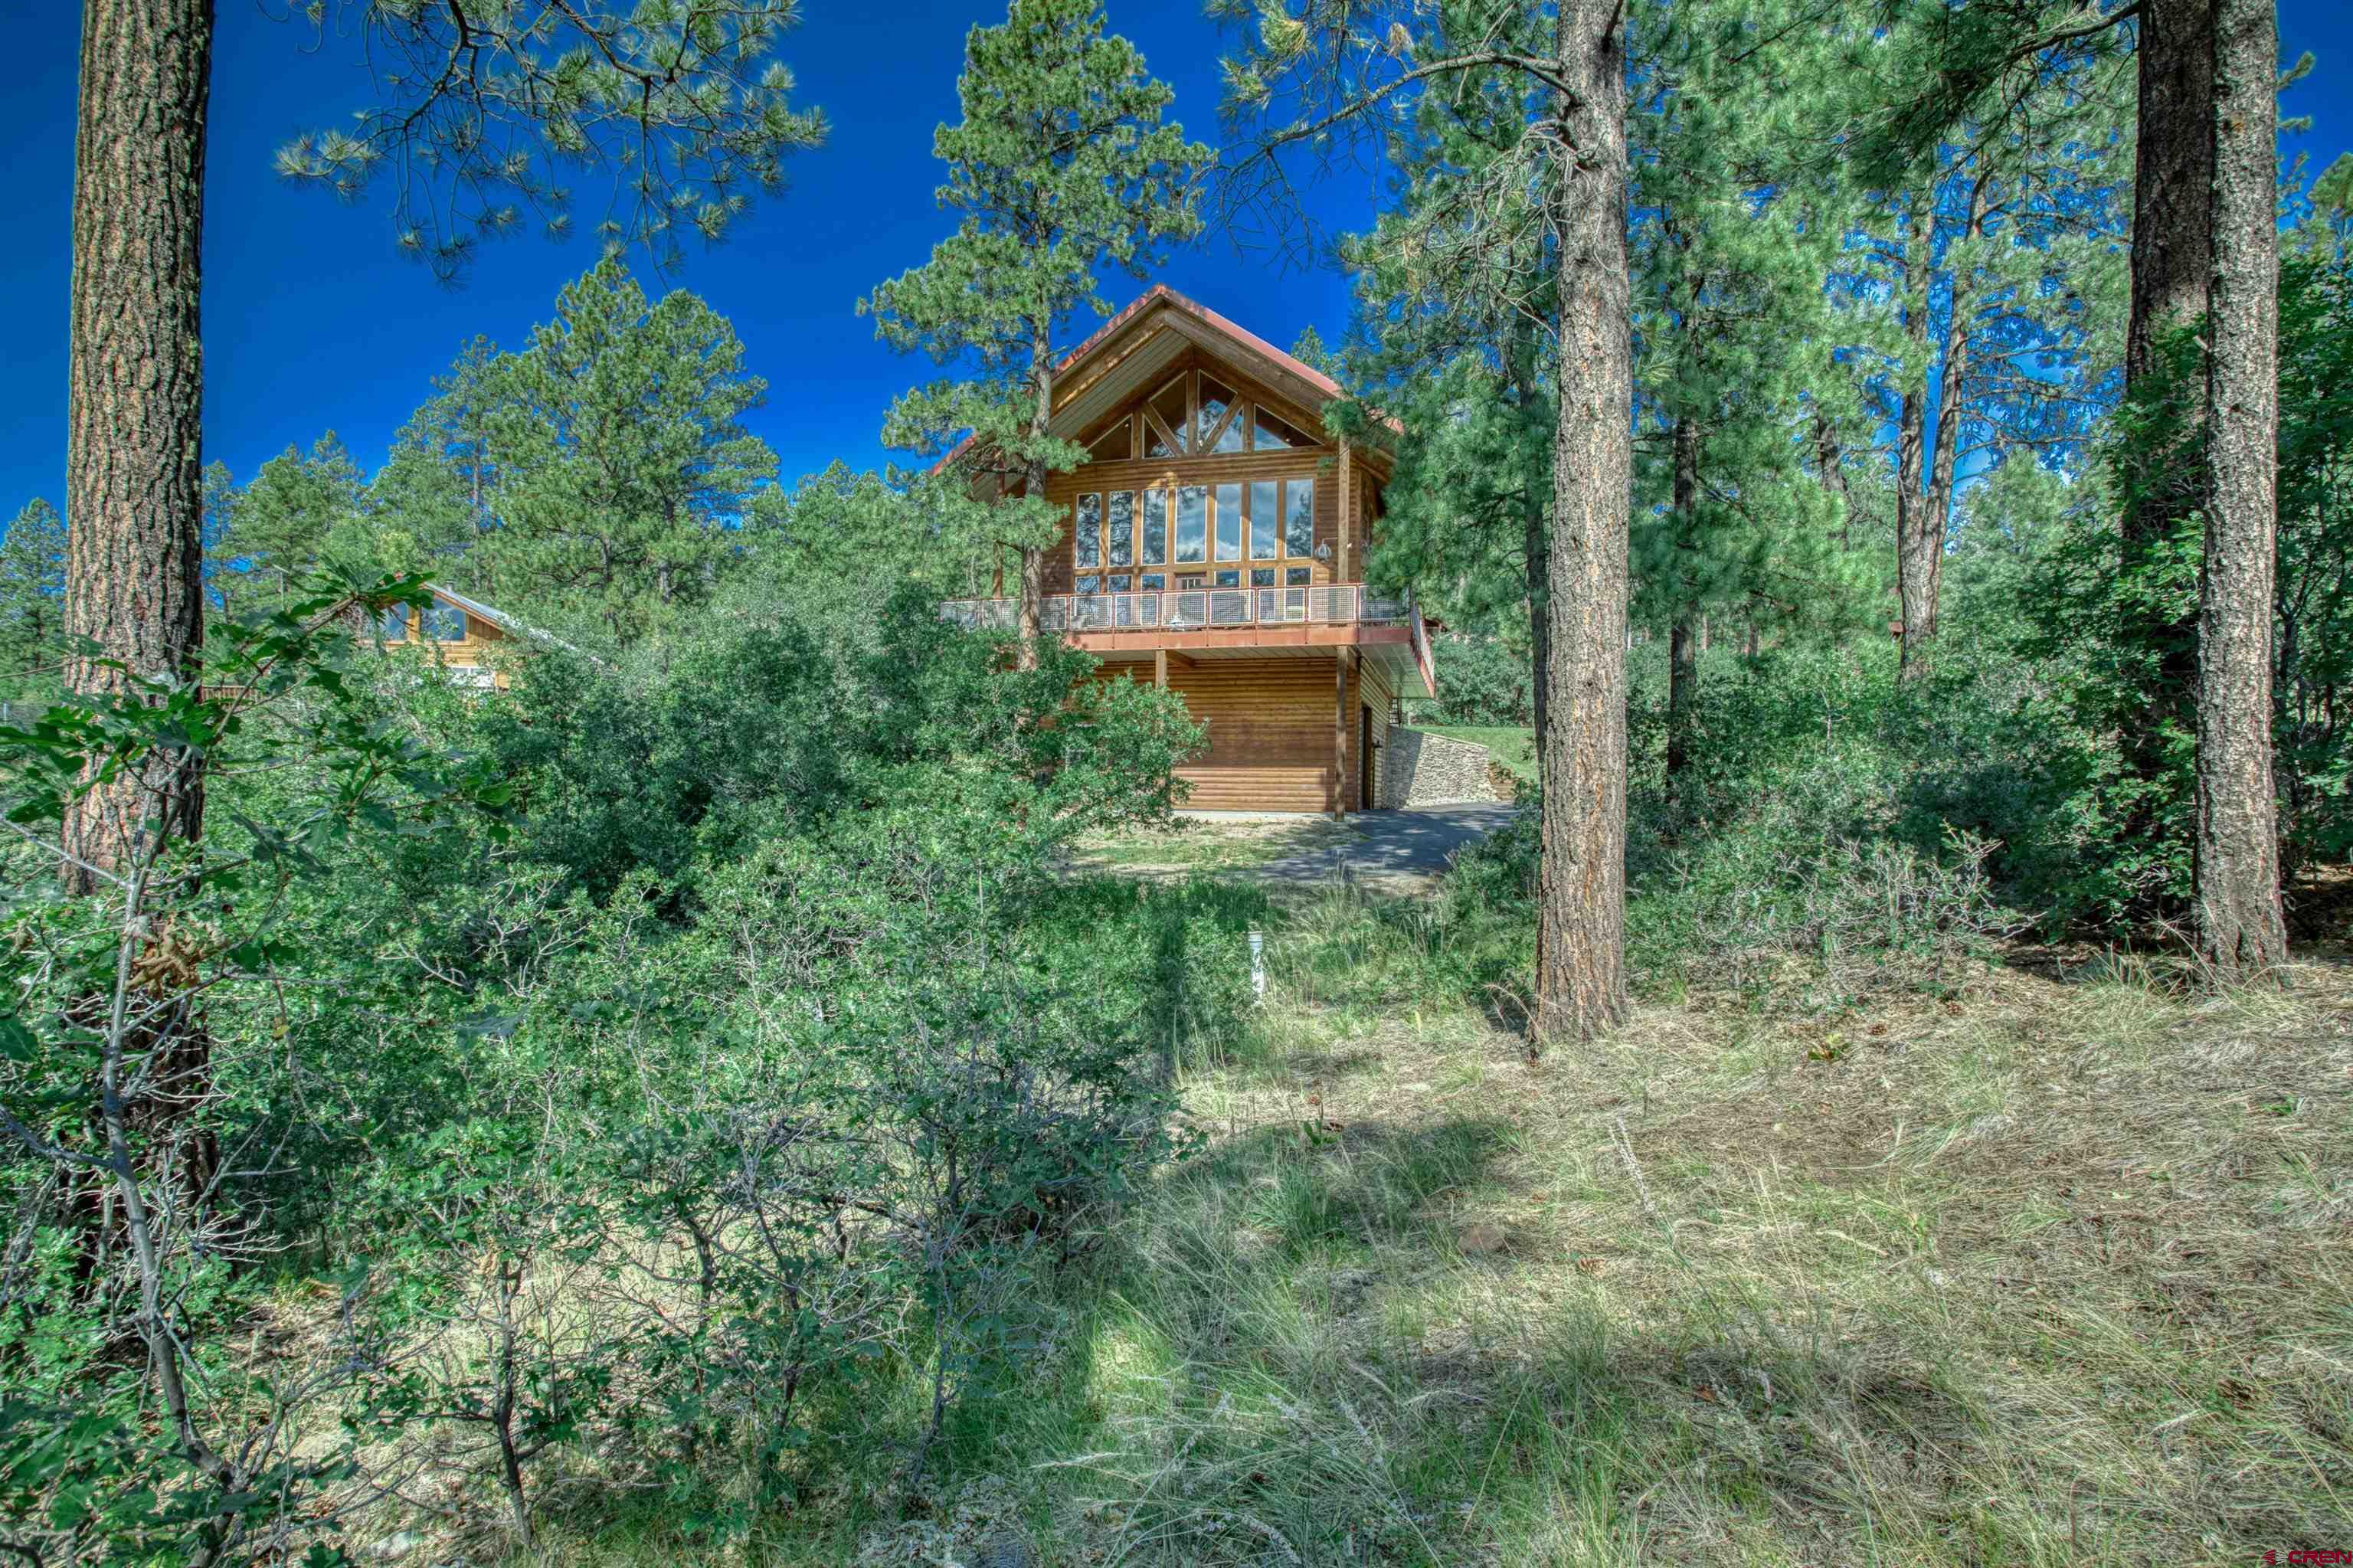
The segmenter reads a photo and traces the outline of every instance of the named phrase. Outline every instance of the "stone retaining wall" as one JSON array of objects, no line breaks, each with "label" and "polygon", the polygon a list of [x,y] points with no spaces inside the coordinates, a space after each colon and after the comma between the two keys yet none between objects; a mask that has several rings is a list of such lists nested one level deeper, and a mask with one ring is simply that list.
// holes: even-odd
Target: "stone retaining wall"
[{"label": "stone retaining wall", "polygon": [[1388,734],[1379,765],[1378,802],[1383,809],[1409,808],[1451,802],[1495,800],[1500,798],[1491,781],[1492,755],[1486,747],[1412,728],[1393,727]]}]

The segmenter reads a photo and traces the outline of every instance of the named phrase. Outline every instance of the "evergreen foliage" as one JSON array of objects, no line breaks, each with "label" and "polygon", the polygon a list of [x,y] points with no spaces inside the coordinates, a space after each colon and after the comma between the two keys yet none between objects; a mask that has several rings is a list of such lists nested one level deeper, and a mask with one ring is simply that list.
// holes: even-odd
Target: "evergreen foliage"
[{"label": "evergreen foliage", "polygon": [[[554,320],[535,329],[529,347],[482,372],[494,397],[479,443],[441,439],[437,461],[470,488],[484,449],[494,464],[495,526],[485,541],[497,591],[519,608],[545,611],[565,623],[599,626],[615,644],[632,642],[703,602],[735,553],[733,534],[777,471],[774,452],[744,428],[741,417],[765,400],[766,382],[744,369],[744,348],[725,318],[683,290],[653,302],[619,262],[607,260],[560,292]],[[424,420],[464,420],[472,350]]]},{"label": "evergreen foliage", "polygon": [[50,688],[62,656],[62,619],[67,540],[65,522],[47,500],[36,497],[21,509],[0,537],[0,678],[11,697]]},{"label": "evergreen foliage", "polygon": [[1098,274],[1108,267],[1142,279],[1167,245],[1190,240],[1199,230],[1193,181],[1210,152],[1161,119],[1174,93],[1146,71],[1142,54],[1106,26],[1097,0],[1012,0],[1003,25],[970,30],[958,91],[963,120],[937,129],[933,150],[949,170],[935,196],[959,217],[956,233],[934,247],[929,262],[881,284],[860,303],[885,344],[971,371],[911,390],[893,404],[883,427],[886,442],[930,455],[955,450],[959,476],[1018,496],[989,510],[996,538],[1020,556],[1025,626],[1035,635],[1038,561],[1060,520],[1043,495],[1046,472],[1082,461],[1083,450],[1050,433],[1053,371],[1078,310],[1110,315]]}]

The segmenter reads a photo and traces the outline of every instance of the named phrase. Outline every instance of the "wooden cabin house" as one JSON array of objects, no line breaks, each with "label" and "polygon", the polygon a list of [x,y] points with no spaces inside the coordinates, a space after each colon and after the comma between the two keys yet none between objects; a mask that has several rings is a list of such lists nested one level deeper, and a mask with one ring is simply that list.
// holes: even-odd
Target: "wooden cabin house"
[{"label": "wooden cabin house", "polygon": [[[1362,577],[1389,468],[1382,454],[1326,437],[1320,411],[1342,389],[1323,373],[1165,286],[1155,286],[1062,360],[1055,376],[1052,431],[1088,448],[1084,464],[1050,477],[1048,497],[1065,509],[1064,533],[1047,567],[1042,624],[1102,661],[1101,678],[1146,680],[1178,693],[1207,733],[1208,752],[1182,769],[1193,810],[1346,813],[1377,799],[1381,751],[1397,698],[1436,694],[1427,629],[1411,603],[1369,594]],[[944,612],[971,627],[1014,628],[1018,606],[1000,578],[995,598],[951,601]]]},{"label": "wooden cabin house", "polygon": [[385,612],[376,630],[386,646],[417,645],[423,647],[455,683],[495,690],[506,690],[510,677],[491,653],[493,649],[511,648],[519,641],[543,641],[550,639],[503,611],[436,584],[428,584],[431,603],[420,610],[403,606]]}]

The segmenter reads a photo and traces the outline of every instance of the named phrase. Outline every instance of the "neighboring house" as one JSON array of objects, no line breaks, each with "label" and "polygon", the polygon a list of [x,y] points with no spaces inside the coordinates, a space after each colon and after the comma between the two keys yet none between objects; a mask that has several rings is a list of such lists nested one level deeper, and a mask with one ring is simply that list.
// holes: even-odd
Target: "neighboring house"
[{"label": "neighboring house", "polygon": [[[1066,533],[1047,565],[1044,626],[1102,661],[1103,678],[1147,680],[1178,693],[1207,732],[1208,752],[1182,769],[1192,809],[1346,813],[1377,800],[1379,755],[1396,698],[1437,692],[1427,631],[1412,604],[1369,595],[1361,583],[1367,547],[1379,521],[1388,458],[1324,435],[1320,410],[1342,390],[1319,371],[1165,286],[1155,286],[1064,359],[1056,371],[1052,431],[1088,448],[1085,464],[1049,479],[1048,497],[1066,508]],[[951,600],[944,613],[973,627],[1014,628],[1015,598]]]},{"label": "neighboring house", "polygon": [[499,609],[435,584],[427,585],[432,601],[420,611],[401,606],[385,613],[377,630],[386,645],[419,644],[428,649],[455,683],[505,690],[510,677],[485,656],[493,649],[511,645],[519,639],[543,644],[556,641]]}]

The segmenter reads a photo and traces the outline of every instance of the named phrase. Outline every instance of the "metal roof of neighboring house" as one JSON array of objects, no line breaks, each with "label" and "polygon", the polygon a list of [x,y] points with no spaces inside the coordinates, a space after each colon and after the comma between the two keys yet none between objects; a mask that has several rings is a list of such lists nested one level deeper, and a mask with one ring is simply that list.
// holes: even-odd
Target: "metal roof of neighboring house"
[{"label": "metal roof of neighboring house", "polygon": [[429,580],[426,585],[429,594],[472,615],[478,615],[512,635],[551,645],[593,659],[592,655],[552,633],[523,621],[505,611]]}]

